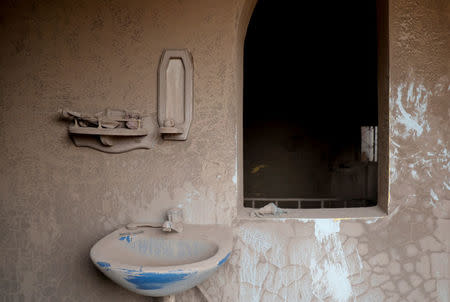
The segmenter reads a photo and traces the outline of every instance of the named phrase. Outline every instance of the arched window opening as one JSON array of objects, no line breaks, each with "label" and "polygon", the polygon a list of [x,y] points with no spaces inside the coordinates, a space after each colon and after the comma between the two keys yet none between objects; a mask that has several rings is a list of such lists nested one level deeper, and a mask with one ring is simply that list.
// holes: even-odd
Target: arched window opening
[{"label": "arched window opening", "polygon": [[258,208],[272,201],[285,208],[331,208],[376,206],[378,197],[378,160],[377,156],[378,126],[378,48],[376,1],[338,1],[302,3],[302,8],[290,7],[273,0],[259,0],[250,21],[244,46],[244,206]]}]

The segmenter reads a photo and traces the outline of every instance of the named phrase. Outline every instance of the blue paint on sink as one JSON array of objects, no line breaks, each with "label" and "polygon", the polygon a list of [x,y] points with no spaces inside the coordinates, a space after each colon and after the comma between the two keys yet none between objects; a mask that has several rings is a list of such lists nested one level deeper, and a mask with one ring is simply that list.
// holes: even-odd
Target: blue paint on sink
[{"label": "blue paint on sink", "polygon": [[111,265],[107,262],[97,262],[97,264],[101,267],[110,267]]},{"label": "blue paint on sink", "polygon": [[230,251],[223,259],[218,262],[218,266],[220,266],[227,261],[231,253]]},{"label": "blue paint on sink", "polygon": [[124,278],[129,282],[135,284],[137,289],[148,290],[162,289],[163,288],[171,283],[177,282],[185,279],[189,276],[196,273],[194,272],[192,273],[142,273],[134,275],[128,276],[130,277]]},{"label": "blue paint on sink", "polygon": [[129,244],[131,241],[132,240],[130,235],[126,235],[128,236],[122,236],[118,239],[122,241],[126,240]]},{"label": "blue paint on sink", "polygon": [[97,262],[97,264],[101,267],[106,269],[106,271],[109,271],[111,266],[108,262]]}]

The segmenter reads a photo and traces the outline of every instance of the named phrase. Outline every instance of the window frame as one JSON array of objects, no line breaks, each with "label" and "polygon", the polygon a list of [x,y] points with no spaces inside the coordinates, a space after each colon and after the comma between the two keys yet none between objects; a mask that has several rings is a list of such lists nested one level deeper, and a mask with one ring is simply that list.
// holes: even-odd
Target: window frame
[{"label": "window frame", "polygon": [[389,74],[390,70],[389,63],[389,0],[376,0],[377,36],[377,79],[378,101],[378,134],[377,147],[378,169],[378,183],[377,185],[378,195],[377,205],[372,207],[350,208],[331,208],[309,209],[287,209],[287,214],[280,216],[267,216],[263,218],[253,217],[250,215],[255,209],[244,207],[244,188],[243,169],[244,165],[243,156],[243,70],[244,44],[247,26],[249,22],[256,4],[256,0],[251,0],[241,16],[241,35],[240,39],[241,43],[240,48],[241,56],[239,60],[241,67],[241,73],[238,78],[240,91],[240,116],[237,143],[238,153],[236,174],[234,178],[237,186],[238,201],[237,208],[237,218],[241,220],[259,220],[312,219],[316,218],[320,219],[324,218],[345,219],[359,218],[370,219],[384,217],[389,214],[389,193],[390,189],[389,174],[389,96],[390,78]]}]

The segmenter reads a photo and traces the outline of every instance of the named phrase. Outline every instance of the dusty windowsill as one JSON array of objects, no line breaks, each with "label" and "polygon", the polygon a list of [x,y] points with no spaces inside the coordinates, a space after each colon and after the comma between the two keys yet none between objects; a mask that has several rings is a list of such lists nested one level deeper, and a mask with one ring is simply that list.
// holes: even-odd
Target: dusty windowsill
[{"label": "dusty windowsill", "polygon": [[337,208],[315,209],[285,209],[289,213],[278,216],[268,215],[262,218],[256,217],[251,217],[250,214],[254,209],[250,208],[246,208],[242,207],[238,207],[237,220],[264,221],[273,221],[296,220],[325,219],[357,219],[368,220],[387,216],[386,212],[379,206],[358,208]]}]

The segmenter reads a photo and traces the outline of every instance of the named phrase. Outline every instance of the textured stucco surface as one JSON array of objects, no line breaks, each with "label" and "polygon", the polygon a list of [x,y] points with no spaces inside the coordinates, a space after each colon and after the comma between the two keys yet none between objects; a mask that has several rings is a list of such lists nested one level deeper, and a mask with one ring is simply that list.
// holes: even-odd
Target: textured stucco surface
[{"label": "textured stucco surface", "polygon": [[[392,0],[390,4],[390,200],[388,217],[371,220],[311,220],[259,222],[234,219],[242,189],[241,148],[242,42],[252,3],[243,1],[3,1],[0,10],[0,172],[0,224],[2,231],[0,242],[0,301],[146,301],[150,299],[132,294],[109,281],[91,265],[88,254],[93,243],[120,225],[133,221],[160,221],[166,208],[182,204],[189,222],[234,224],[235,250],[229,262],[200,288],[178,296],[179,301],[382,301],[449,301],[450,253],[449,109],[450,87],[450,3],[445,0]],[[158,141],[154,149],[115,155],[74,147],[66,132],[66,124],[57,121],[56,111],[60,106],[93,112],[108,107],[144,110],[151,114],[156,113],[156,75],[159,57],[164,48],[189,48],[194,58],[194,118],[187,142]]]}]

